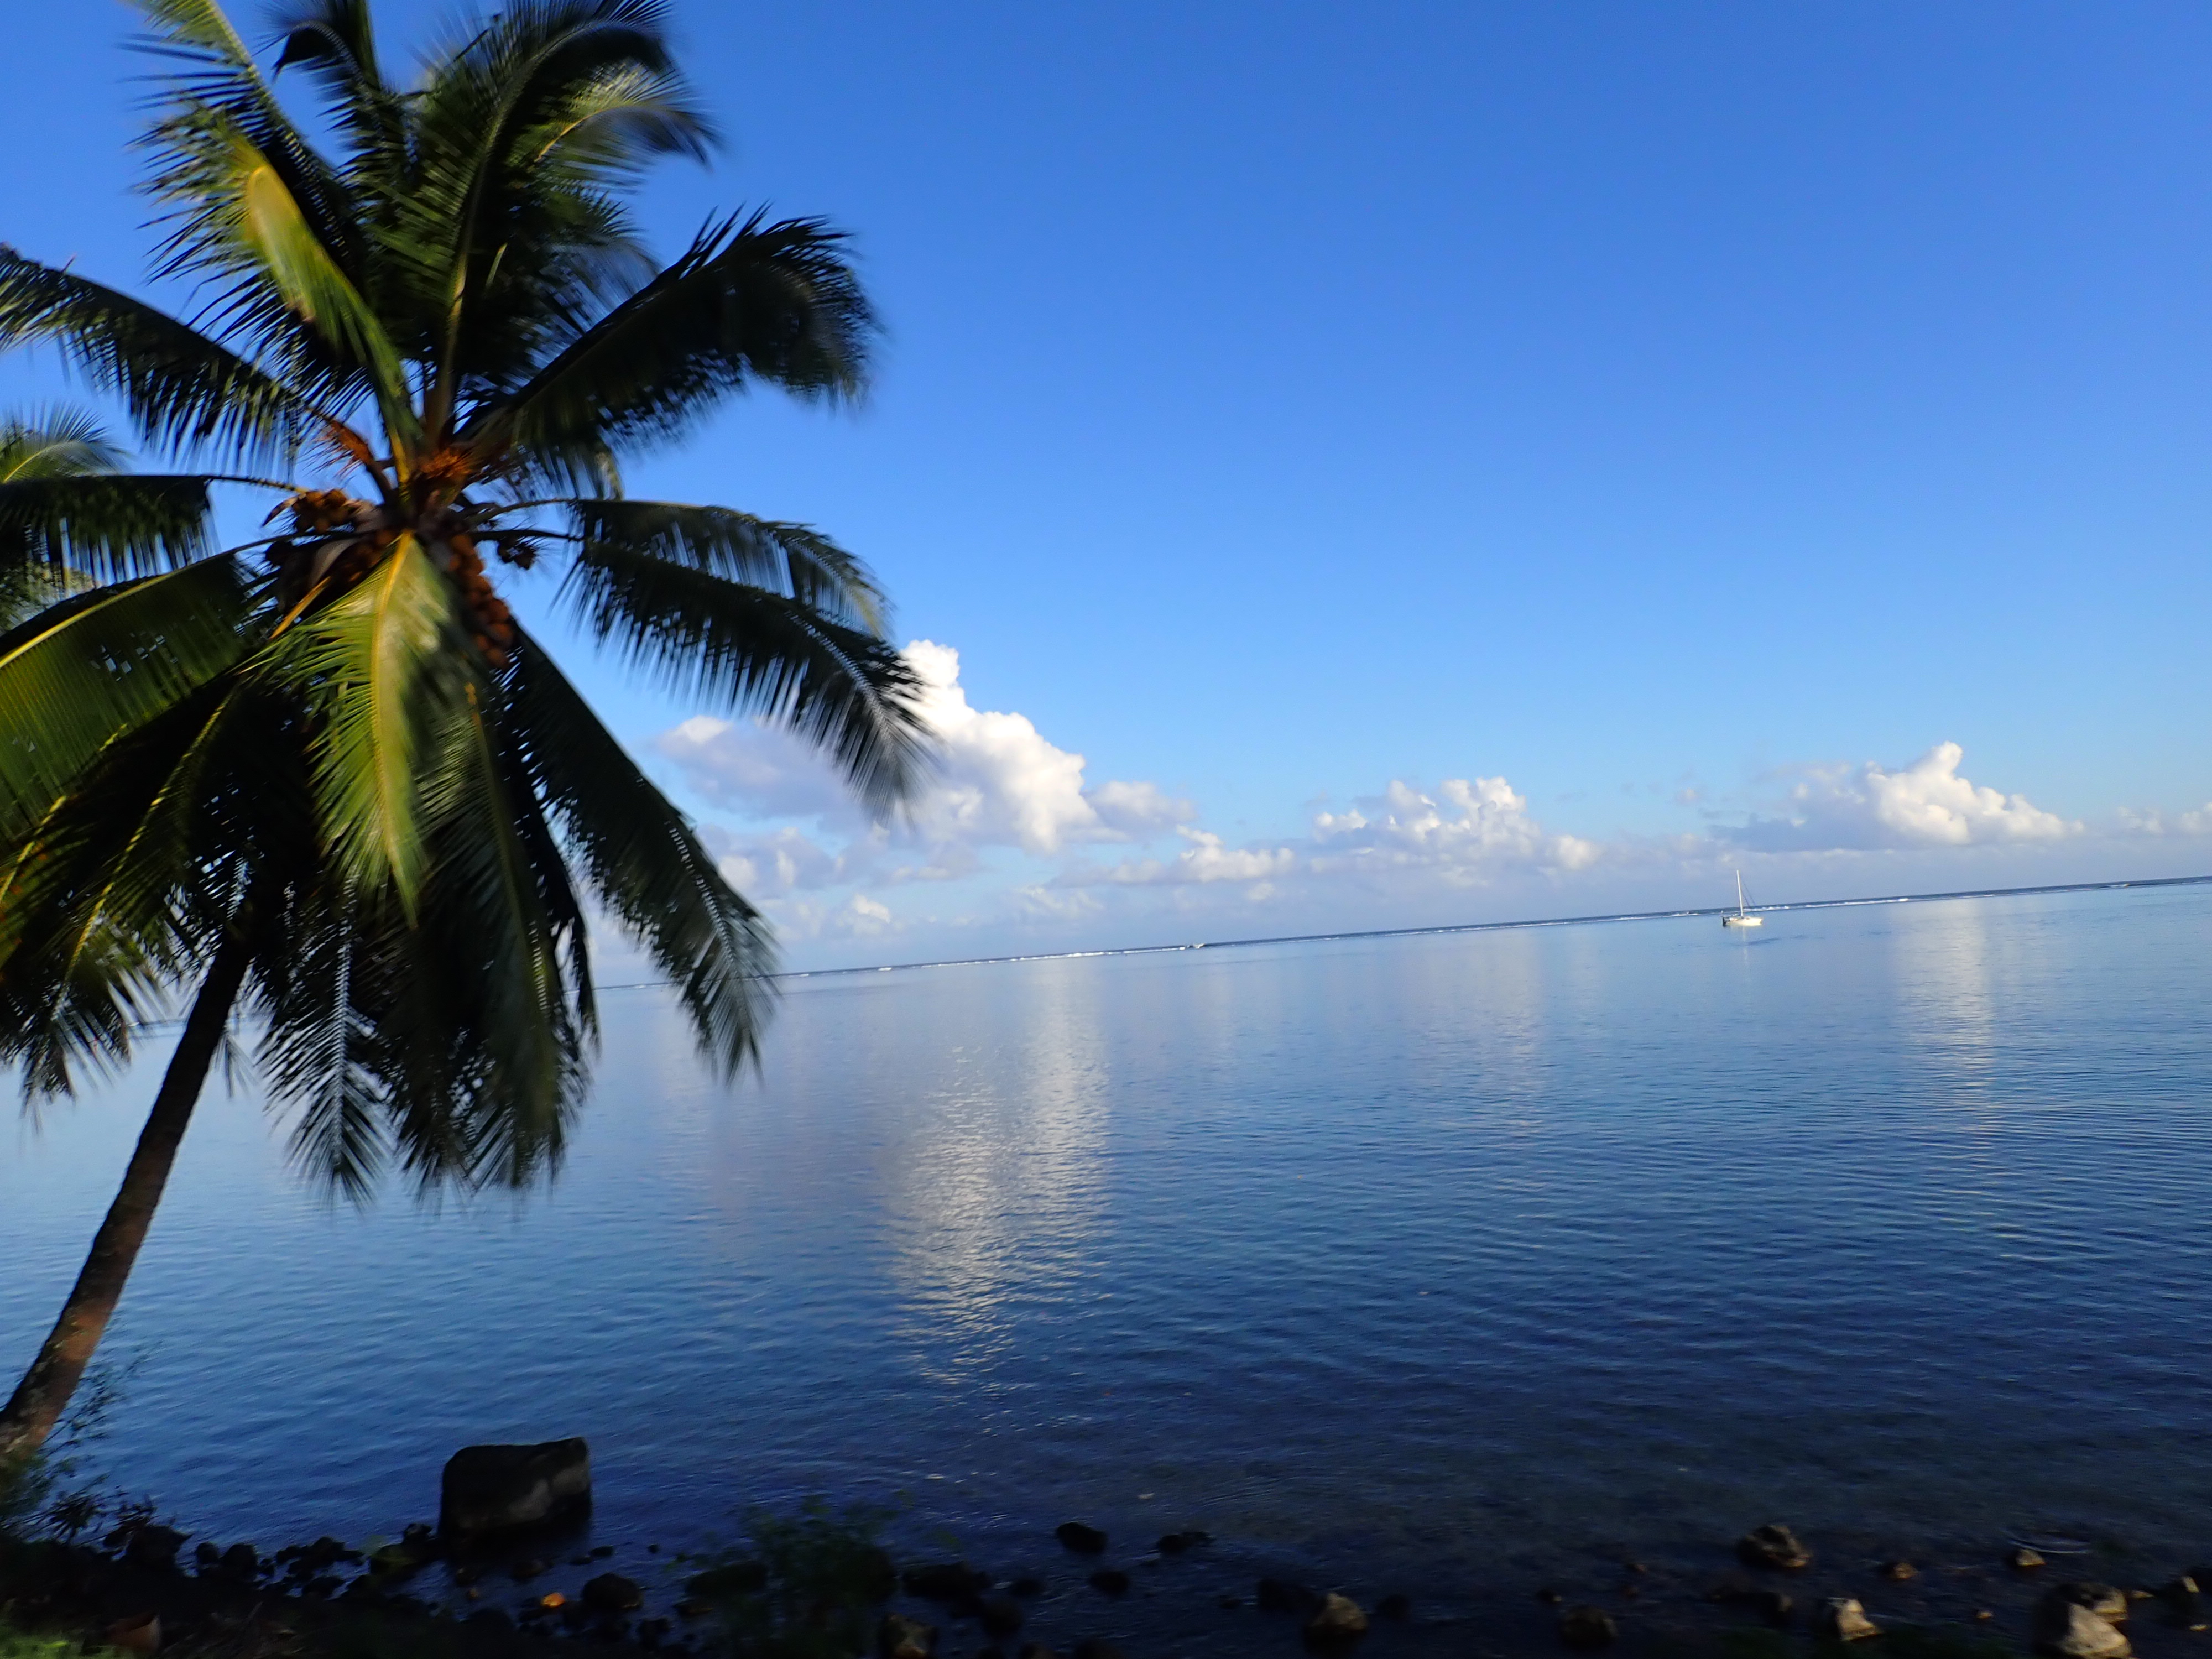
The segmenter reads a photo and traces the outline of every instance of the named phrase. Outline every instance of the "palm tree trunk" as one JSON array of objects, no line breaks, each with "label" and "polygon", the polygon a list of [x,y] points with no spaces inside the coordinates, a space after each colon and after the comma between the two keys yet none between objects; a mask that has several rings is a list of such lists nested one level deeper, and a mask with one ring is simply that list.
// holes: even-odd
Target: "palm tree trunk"
[{"label": "palm tree trunk", "polygon": [[252,958],[251,945],[234,924],[199,989],[121,1184],[62,1312],[0,1416],[0,1466],[36,1452],[58,1423],[114,1312],[147,1233]]}]

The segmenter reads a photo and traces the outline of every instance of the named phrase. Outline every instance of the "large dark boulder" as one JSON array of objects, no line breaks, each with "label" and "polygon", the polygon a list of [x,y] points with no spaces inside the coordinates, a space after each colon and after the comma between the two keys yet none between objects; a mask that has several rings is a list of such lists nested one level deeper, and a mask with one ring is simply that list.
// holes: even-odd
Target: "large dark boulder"
[{"label": "large dark boulder", "polygon": [[589,1508],[591,1492],[590,1460],[586,1440],[576,1437],[532,1445],[483,1445],[464,1448],[448,1461],[443,1472],[440,1530],[448,1539],[471,1540],[498,1533],[538,1527],[568,1519]]}]

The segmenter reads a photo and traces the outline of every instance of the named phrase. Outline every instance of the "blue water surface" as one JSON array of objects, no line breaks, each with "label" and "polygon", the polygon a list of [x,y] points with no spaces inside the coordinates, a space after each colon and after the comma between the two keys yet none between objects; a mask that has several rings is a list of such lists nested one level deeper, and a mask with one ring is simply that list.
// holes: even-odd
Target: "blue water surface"
[{"label": "blue water surface", "polygon": [[[366,1212],[330,1206],[287,1173],[282,1132],[247,1091],[204,1104],[109,1343],[130,1369],[100,1456],[115,1475],[209,1537],[373,1536],[434,1513],[440,1464],[463,1443],[587,1434],[598,1471],[597,1541],[675,1548],[731,1536],[740,1509],[805,1497],[903,1503],[903,1533],[1012,1571],[1050,1560],[1052,1524],[1080,1515],[1131,1543],[1188,1525],[1214,1533],[1219,1586],[1272,1569],[1374,1590],[1399,1583],[1472,1619],[1492,1589],[1607,1577],[1625,1553],[1694,1573],[1742,1527],[1779,1516],[1850,1551],[1981,1557],[2013,1535],[2071,1539],[2114,1553],[2212,1549],[2212,1227],[2205,1212],[2212,1144],[2212,888],[2172,887],[1783,912],[1748,939],[1698,918],[899,971],[791,981],[757,1080],[713,1081],[657,992],[611,994],[598,1087],[568,1170],[550,1193],[427,1210],[398,1194]],[[0,1139],[0,1370],[12,1376],[45,1330],[110,1194],[154,1078],[152,1054],[131,1078]]]}]

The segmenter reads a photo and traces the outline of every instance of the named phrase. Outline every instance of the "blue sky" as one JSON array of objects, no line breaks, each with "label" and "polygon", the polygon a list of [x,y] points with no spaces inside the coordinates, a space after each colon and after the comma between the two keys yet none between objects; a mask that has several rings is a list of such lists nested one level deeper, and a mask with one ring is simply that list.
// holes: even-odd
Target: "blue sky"
[{"label": "blue sky", "polygon": [[[2212,15],[2198,5],[1905,4],[772,7],[677,3],[688,61],[732,143],[712,172],[672,166],[652,184],[647,220],[669,252],[713,209],[763,201],[851,227],[890,331],[872,404],[848,418],[753,399],[633,476],[633,488],[816,521],[872,561],[899,602],[898,637],[946,647],[947,779],[909,830],[872,835],[774,738],[582,674],[617,726],[781,920],[793,962],[823,963],[1714,902],[1734,865],[1771,898],[2212,870],[2208,419]],[[0,113],[17,166],[0,183],[0,237],[110,279],[138,281],[148,242],[125,145],[137,119],[124,6],[92,0],[10,18],[26,76]],[[451,9],[394,3],[381,12],[396,49]],[[42,369],[0,371],[10,399],[52,389]]]}]

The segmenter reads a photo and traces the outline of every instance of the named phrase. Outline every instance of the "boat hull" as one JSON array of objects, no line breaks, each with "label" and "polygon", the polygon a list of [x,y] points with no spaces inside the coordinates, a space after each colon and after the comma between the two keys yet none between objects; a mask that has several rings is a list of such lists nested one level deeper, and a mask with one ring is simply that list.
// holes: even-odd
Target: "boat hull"
[{"label": "boat hull", "polygon": [[1723,927],[1755,928],[1763,926],[1763,918],[1753,915],[1724,915],[1722,919]]}]

